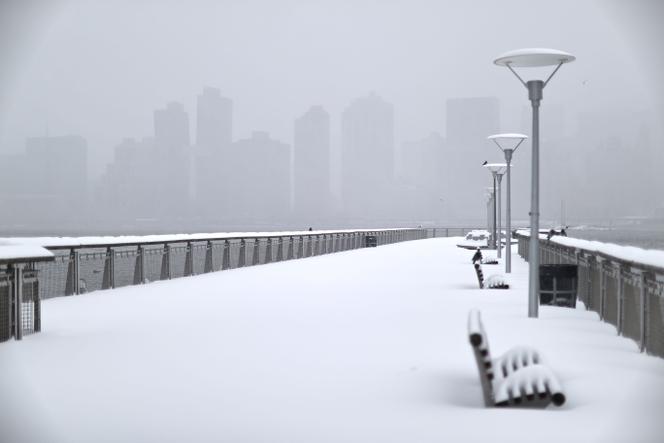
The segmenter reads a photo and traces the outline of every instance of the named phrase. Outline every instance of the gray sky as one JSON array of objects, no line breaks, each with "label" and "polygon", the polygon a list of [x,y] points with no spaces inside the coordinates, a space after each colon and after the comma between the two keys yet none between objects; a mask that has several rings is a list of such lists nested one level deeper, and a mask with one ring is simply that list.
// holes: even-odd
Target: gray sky
[{"label": "gray sky", "polygon": [[527,96],[510,73],[491,64],[497,54],[518,47],[553,47],[574,53],[579,59],[561,71],[545,92],[545,104],[564,103],[568,121],[578,112],[596,109],[655,110],[655,96],[646,89],[661,66],[662,40],[653,21],[662,11],[661,2],[631,1],[625,5],[604,1],[486,1],[472,2],[412,1],[178,1],[58,1],[44,2],[3,0],[0,12],[1,65],[0,146],[3,152],[22,150],[26,135],[79,133],[88,139],[94,176],[113,148],[125,136],[141,137],[152,133],[152,110],[171,100],[183,101],[192,119],[195,97],[204,85],[216,86],[235,102],[235,136],[247,137],[253,129],[267,130],[278,139],[291,143],[293,120],[312,104],[325,105],[332,117],[333,133],[338,132],[339,114],[352,98],[374,90],[396,106],[397,142],[421,137],[434,130],[444,133],[444,104],[447,97],[498,96],[503,104],[503,130],[522,130],[521,110]]}]

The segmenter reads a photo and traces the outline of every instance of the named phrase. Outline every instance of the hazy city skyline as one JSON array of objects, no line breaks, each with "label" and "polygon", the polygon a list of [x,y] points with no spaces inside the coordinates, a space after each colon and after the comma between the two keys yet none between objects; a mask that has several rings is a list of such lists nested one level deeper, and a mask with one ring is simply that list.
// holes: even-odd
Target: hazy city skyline
[{"label": "hazy city skyline", "polygon": [[[441,149],[441,195],[427,197],[417,205],[434,202],[427,216],[447,220],[484,218],[483,188],[491,181],[478,165],[479,160],[501,161],[500,151],[482,138],[494,131],[530,133],[526,92],[507,71],[491,63],[503,51],[524,46],[550,46],[576,53],[578,60],[560,72],[547,88],[542,106],[542,216],[557,219],[563,205],[570,218],[652,215],[661,204],[657,190],[664,182],[659,171],[663,166],[664,91],[657,80],[662,72],[661,30],[657,23],[662,4],[643,0],[626,4],[614,1],[540,3],[513,1],[466,4],[434,1],[282,2],[136,2],[8,1],[0,5],[0,26],[3,64],[9,68],[0,74],[0,154],[5,160],[5,189],[14,189],[20,180],[11,163],[24,154],[27,138],[79,136],[87,141],[86,172],[91,190],[104,181],[106,167],[117,162],[119,145],[127,163],[128,152],[157,150],[169,144],[174,153],[185,145],[191,152],[189,160],[154,159],[148,155],[124,168],[135,170],[132,178],[112,167],[116,179],[145,184],[143,190],[127,185],[135,197],[157,193],[160,173],[186,181],[172,186],[165,195],[186,190],[186,197],[214,203],[224,190],[211,184],[219,173],[209,145],[251,140],[262,131],[291,150],[290,176],[296,177],[294,121],[313,106],[321,106],[329,116],[329,177],[332,207],[343,208],[344,147],[343,116],[350,102],[374,93],[393,106],[392,141],[385,146],[393,163],[376,169],[391,170],[394,188],[411,190],[391,197],[383,205],[401,201],[404,218],[410,218],[405,200],[415,201],[416,173],[401,170],[419,164],[421,175],[432,174],[423,162],[403,158],[405,148],[428,153],[437,142]],[[529,145],[525,143],[515,156],[515,215],[528,211]],[[456,100],[491,99],[489,122],[473,124],[474,120],[452,109]],[[185,209],[194,216],[206,207],[201,204]],[[539,70],[527,70],[527,78],[543,75]],[[426,138],[432,133],[441,134],[440,143]]]}]

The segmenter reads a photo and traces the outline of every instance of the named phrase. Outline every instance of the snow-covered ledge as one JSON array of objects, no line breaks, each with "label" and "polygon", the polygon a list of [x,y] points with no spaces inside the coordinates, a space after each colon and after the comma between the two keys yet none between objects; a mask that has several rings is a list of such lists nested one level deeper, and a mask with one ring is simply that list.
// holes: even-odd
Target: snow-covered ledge
[{"label": "snow-covered ledge", "polygon": [[54,256],[52,252],[41,246],[33,244],[23,244],[11,241],[0,241],[0,264],[22,263],[53,260]]},{"label": "snow-covered ledge", "polygon": [[[646,249],[630,246],[625,246],[609,243],[579,239],[557,235],[550,238],[549,242],[572,248],[578,249],[601,255],[613,260],[626,262],[635,265],[644,265],[650,267],[656,268],[664,272],[664,251],[658,250]],[[526,230],[517,230],[517,236],[530,237],[530,232]],[[548,235],[540,234],[539,236],[540,240],[546,240]]]}]

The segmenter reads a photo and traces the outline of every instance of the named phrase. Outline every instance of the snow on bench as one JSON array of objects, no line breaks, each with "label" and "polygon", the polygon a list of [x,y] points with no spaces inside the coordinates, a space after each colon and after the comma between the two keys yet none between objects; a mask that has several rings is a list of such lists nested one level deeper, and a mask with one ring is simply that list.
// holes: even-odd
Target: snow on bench
[{"label": "snow on bench", "polygon": [[474,265],[480,289],[484,289],[485,287],[491,289],[508,289],[509,285],[506,280],[504,276],[496,274],[489,276],[485,281],[484,276],[481,266],[478,262],[475,262]]},{"label": "snow on bench", "polygon": [[539,352],[533,348],[521,346],[510,349],[500,357],[492,360],[485,330],[478,310],[471,310],[469,314],[468,323],[469,338],[477,364],[482,388],[485,406],[510,407],[522,407],[543,408],[552,403],[557,406],[563,405],[566,400],[561,384],[551,370],[543,364],[543,360]]}]

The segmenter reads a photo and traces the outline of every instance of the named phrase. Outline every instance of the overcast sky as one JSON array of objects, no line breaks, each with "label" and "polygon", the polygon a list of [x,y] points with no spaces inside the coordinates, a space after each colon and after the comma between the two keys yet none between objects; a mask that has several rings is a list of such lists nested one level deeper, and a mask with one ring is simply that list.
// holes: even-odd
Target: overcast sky
[{"label": "overcast sky", "polygon": [[452,97],[495,96],[501,99],[503,131],[523,130],[522,107],[527,104],[526,92],[509,72],[491,64],[500,53],[520,47],[551,47],[574,53],[578,61],[562,69],[545,91],[544,106],[563,103],[571,132],[576,114],[583,111],[622,112],[626,110],[661,112],[652,116],[661,122],[662,98],[662,3],[657,1],[492,1],[172,1],[51,1],[1,0],[0,17],[0,152],[21,151],[26,136],[80,134],[88,140],[93,177],[98,174],[121,138],[152,135],[152,111],[172,100],[183,102],[194,124],[195,97],[205,85],[217,87],[235,102],[235,139],[249,136],[252,130],[268,130],[273,137],[291,144],[293,120],[314,104],[323,105],[332,115],[333,136],[337,138],[341,111],[353,98],[374,91],[395,106],[396,142],[420,138],[432,131],[445,132],[445,100]]}]

